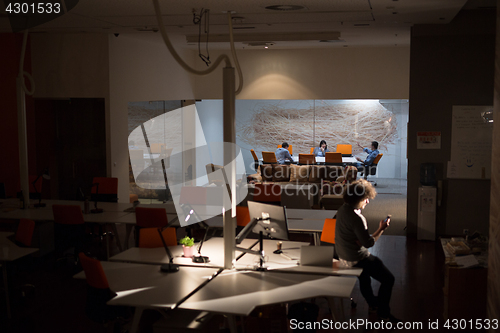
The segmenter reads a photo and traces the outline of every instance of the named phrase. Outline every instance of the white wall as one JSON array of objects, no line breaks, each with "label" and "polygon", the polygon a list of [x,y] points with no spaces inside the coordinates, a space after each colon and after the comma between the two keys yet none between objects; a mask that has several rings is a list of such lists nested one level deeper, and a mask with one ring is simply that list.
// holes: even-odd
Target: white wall
[{"label": "white wall", "polygon": [[[110,131],[112,176],[119,178],[119,197],[121,202],[127,202],[129,198],[127,129],[128,117],[128,103],[139,101],[172,100],[194,99],[192,78],[177,64],[169,53],[159,34],[121,34],[118,38],[110,34],[109,41],[110,99],[110,121],[112,125]],[[193,53],[180,52],[187,62],[192,62]],[[173,40],[174,44],[180,43],[178,40]]]},{"label": "white wall", "polygon": [[[237,55],[243,72],[244,82],[243,91],[236,98],[241,99],[409,99],[409,79],[410,47],[370,47],[368,48],[343,48],[296,50],[237,50]],[[222,99],[222,70],[218,70],[217,74],[198,78],[195,82],[195,94],[197,99]],[[201,70],[205,65],[198,58],[195,63]],[[212,51],[211,58],[215,59],[219,53]]]}]

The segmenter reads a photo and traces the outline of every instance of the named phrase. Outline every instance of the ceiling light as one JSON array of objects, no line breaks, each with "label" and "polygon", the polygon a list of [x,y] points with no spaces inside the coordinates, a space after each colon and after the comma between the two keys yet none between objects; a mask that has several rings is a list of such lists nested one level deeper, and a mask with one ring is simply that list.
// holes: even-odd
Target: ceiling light
[{"label": "ceiling light", "polygon": [[265,7],[265,9],[280,11],[288,11],[301,10],[306,8],[304,6],[296,5],[273,5]]}]

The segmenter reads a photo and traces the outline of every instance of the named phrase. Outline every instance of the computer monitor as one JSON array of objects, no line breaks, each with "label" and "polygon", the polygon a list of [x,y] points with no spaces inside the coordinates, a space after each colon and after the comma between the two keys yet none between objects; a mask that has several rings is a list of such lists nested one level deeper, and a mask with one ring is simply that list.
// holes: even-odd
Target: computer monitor
[{"label": "computer monitor", "polygon": [[249,200],[248,205],[251,222],[240,232],[236,238],[236,242],[239,244],[251,231],[258,234],[261,230],[264,237],[283,240],[289,240],[289,236],[286,213],[286,208],[284,207],[250,201]]}]

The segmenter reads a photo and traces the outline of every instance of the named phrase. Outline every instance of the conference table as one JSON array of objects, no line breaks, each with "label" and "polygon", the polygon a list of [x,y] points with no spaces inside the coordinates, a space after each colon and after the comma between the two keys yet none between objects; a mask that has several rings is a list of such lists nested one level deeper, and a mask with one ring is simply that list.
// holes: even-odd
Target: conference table
[{"label": "conference table", "polygon": [[10,232],[0,232],[0,263],[3,271],[4,291],[6,299],[7,311],[7,315],[10,320],[11,316],[11,312],[9,292],[8,275],[8,267],[10,263],[15,261],[30,254],[34,253],[39,250],[36,248],[21,247],[14,243],[10,238],[14,234]]},{"label": "conference table", "polygon": [[[342,159],[342,163],[347,164],[352,164],[357,162],[357,161],[356,157],[352,156],[343,156]],[[324,164],[325,162],[325,157],[320,157],[316,156],[315,159],[316,163],[320,164]],[[293,162],[291,162],[297,164],[299,159],[298,155],[292,155]],[[262,157],[261,159],[258,160],[262,163],[263,161]]]}]

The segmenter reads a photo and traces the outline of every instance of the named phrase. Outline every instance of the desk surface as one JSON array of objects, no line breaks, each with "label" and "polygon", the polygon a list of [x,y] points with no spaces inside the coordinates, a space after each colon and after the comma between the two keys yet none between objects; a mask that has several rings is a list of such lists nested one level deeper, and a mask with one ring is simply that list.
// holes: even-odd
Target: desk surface
[{"label": "desk surface", "polygon": [[323,276],[300,274],[286,274],[275,272],[241,271],[224,271],[178,307],[186,309],[206,311],[237,315],[248,315],[258,306],[281,303],[317,297],[350,297],[357,279],[353,277]]},{"label": "desk surface", "polygon": [[37,248],[21,247],[12,242],[8,237],[14,234],[10,232],[0,232],[0,262],[13,261],[19,259],[25,256],[33,253],[39,250]]},{"label": "desk surface", "polygon": [[[193,267],[180,267],[179,271],[175,273],[165,273],[160,271],[160,267],[156,265],[132,264],[105,262],[101,262],[111,289],[118,295],[107,303],[111,305],[119,305],[145,307],[160,307],[171,308],[204,282],[213,276],[218,270],[213,268]],[[85,278],[84,271],[74,276],[76,278]]]},{"label": "desk surface", "polygon": [[[264,239],[264,250],[266,258],[265,267],[269,270],[283,271],[289,273],[302,273],[326,275],[339,275],[360,276],[362,269],[339,269],[332,257],[332,267],[299,266],[298,261],[300,254],[300,246],[309,246],[309,243],[301,242],[283,241],[282,248],[285,255],[275,254],[272,252],[277,249],[276,240],[272,240]],[[224,266],[223,253],[223,239],[217,237],[204,242],[201,253],[205,256],[209,256],[210,262],[198,264],[192,262],[191,258],[186,258],[182,257],[182,246],[177,246],[169,247],[174,257],[174,263],[184,266],[220,268]],[[110,261],[149,264],[161,264],[170,262],[168,256],[163,248],[141,248],[133,247],[110,258]],[[258,265],[259,257],[251,254],[246,254],[235,263],[235,269],[253,269]],[[254,239],[245,239],[239,246],[244,248],[248,248],[257,241]],[[242,252],[235,250],[235,257],[238,257]],[[253,247],[254,250],[258,250],[258,244]]]}]

